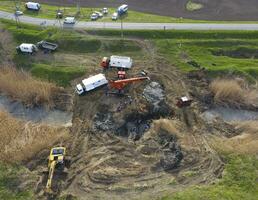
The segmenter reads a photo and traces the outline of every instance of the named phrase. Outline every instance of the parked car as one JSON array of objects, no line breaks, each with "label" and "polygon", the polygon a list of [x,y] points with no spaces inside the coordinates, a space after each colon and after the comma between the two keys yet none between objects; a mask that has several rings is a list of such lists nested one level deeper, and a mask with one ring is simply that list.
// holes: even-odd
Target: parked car
[{"label": "parked car", "polygon": [[104,15],[100,12],[96,11],[94,13],[98,15],[99,18],[102,18],[103,16]]},{"label": "parked car", "polygon": [[15,13],[16,16],[20,16],[23,15],[23,12],[19,10],[16,10]]},{"label": "parked car", "polygon": [[90,20],[97,20],[98,19],[98,15],[96,13],[92,13],[94,14],[91,14],[90,18],[92,19]]},{"label": "parked car", "polygon": [[118,13],[116,12],[112,14],[112,20],[117,20],[118,18]]},{"label": "parked car", "polygon": [[26,3],[25,4],[25,8],[29,10],[39,11],[41,7],[42,6],[38,3],[32,2],[28,2]]},{"label": "parked car", "polygon": [[75,24],[75,21],[76,23],[75,17],[67,17],[64,19],[64,23],[67,24]]},{"label": "parked car", "polygon": [[106,15],[107,13],[108,15],[108,8],[102,8],[101,12]]}]

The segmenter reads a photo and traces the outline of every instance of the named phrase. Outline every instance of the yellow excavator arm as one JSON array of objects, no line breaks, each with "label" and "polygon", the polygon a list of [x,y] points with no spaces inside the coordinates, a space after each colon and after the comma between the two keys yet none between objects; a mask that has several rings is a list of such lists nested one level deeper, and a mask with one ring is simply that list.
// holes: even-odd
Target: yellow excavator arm
[{"label": "yellow excavator arm", "polygon": [[52,191],[51,187],[52,185],[52,181],[54,173],[54,172],[57,162],[56,160],[53,160],[50,165],[49,169],[49,173],[47,182],[46,187],[46,192],[51,193]]}]

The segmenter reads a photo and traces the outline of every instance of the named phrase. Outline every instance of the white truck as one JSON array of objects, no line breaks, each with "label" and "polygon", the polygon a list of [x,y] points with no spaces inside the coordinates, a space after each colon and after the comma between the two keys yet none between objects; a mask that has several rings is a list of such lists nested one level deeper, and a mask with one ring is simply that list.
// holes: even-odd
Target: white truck
[{"label": "white truck", "polygon": [[112,55],[110,58],[106,57],[103,58],[101,64],[102,67],[105,68],[112,67],[122,69],[129,69],[131,68],[133,64],[133,60],[129,57],[122,56],[118,56]]},{"label": "white truck", "polygon": [[108,82],[108,81],[105,76],[104,74],[97,74],[97,75],[89,77],[90,78],[84,79],[83,79],[81,84],[77,84],[76,87],[76,91],[78,95],[82,95],[84,93],[89,91],[94,90],[94,89],[107,84]]},{"label": "white truck", "polygon": [[22,43],[22,44],[16,47],[17,52],[20,53],[27,53],[31,54],[39,50],[38,49],[35,44]]},{"label": "white truck", "polygon": [[32,2],[28,2],[26,3],[25,4],[25,8],[29,10],[39,11],[41,7],[42,6],[38,3]]}]

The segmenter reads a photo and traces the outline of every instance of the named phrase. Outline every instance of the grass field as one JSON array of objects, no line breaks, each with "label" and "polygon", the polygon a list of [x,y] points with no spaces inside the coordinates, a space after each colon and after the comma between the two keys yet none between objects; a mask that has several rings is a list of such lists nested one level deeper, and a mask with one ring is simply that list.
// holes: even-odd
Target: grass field
[{"label": "grass field", "polygon": [[240,199],[247,200],[256,200],[258,196],[258,185],[257,181],[258,177],[258,161],[255,157],[249,156],[245,156],[229,156],[227,159],[227,163],[224,170],[223,174],[223,178],[214,184],[207,186],[196,186],[171,195],[166,196],[161,200],[198,200],[202,199],[213,200],[236,200]]},{"label": "grass field", "polygon": [[[31,189],[33,187],[31,186],[27,188],[18,188],[18,187],[24,180],[21,179],[21,177],[25,177],[27,172],[26,173],[26,169],[15,165],[12,165],[0,163],[0,199],[5,200],[30,200],[35,199],[35,198]],[[29,178],[28,176],[26,181],[30,182]]]},{"label": "grass field", "polygon": [[73,31],[65,31],[54,28],[42,29],[32,25],[21,24],[21,28],[17,28],[15,23],[7,20],[2,20],[2,26],[12,34],[15,44],[18,45],[22,43],[35,43],[44,40],[55,42],[59,45],[57,52],[50,54],[45,54],[40,50],[36,55],[30,56],[32,55],[17,54],[15,51],[15,45],[9,47],[13,53],[13,60],[18,67],[28,69],[35,77],[43,78],[62,86],[69,86],[70,81],[85,74],[87,70],[100,69],[99,64],[101,57],[114,53],[130,55],[141,56],[141,47],[136,42],[129,40],[122,41],[114,39],[105,39],[80,33]]},{"label": "grass field", "polygon": [[[157,47],[158,53],[165,57],[171,64],[175,65],[183,71],[188,72],[198,70],[202,68],[205,68],[210,76],[213,77],[232,74],[238,75],[242,75],[252,82],[256,81],[258,74],[258,65],[257,61],[258,55],[258,36],[256,31],[174,31],[133,31],[124,31],[124,36],[137,37],[151,40],[155,45]],[[100,30],[96,32],[103,36],[119,36],[119,31],[109,30]]]}]

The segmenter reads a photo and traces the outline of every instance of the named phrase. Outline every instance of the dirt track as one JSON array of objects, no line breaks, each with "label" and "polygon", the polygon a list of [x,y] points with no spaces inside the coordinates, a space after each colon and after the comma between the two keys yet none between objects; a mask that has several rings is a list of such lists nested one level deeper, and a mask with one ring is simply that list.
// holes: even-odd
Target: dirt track
[{"label": "dirt track", "polygon": [[[155,14],[175,17],[180,18],[180,17],[184,18],[204,20],[219,20],[223,21],[227,20],[232,21],[236,20],[241,21],[251,21],[258,20],[258,1],[256,0],[198,0],[192,0],[195,2],[203,4],[204,6],[201,10],[190,12],[186,10],[185,6],[188,0],[131,0],[125,1],[127,0],[98,0],[94,1],[90,0],[79,0],[82,6],[91,7],[117,7],[123,3],[127,3],[132,10]],[[60,5],[66,4],[67,5],[76,5],[76,1],[68,0],[55,0],[54,2],[49,0],[38,0],[39,2]]]}]

